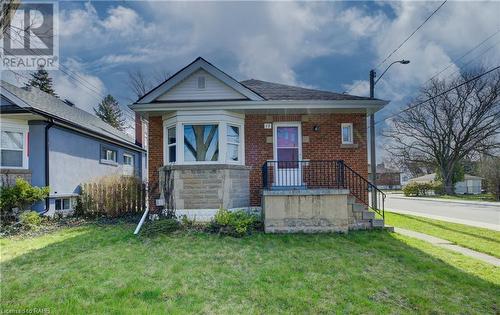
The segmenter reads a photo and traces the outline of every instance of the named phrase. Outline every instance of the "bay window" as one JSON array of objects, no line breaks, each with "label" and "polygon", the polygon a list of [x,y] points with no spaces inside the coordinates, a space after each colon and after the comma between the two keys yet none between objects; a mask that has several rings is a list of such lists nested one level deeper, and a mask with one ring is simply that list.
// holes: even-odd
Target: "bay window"
[{"label": "bay window", "polygon": [[164,137],[164,163],[189,164],[244,164],[243,147],[243,134],[244,116],[239,114],[231,113],[224,111],[219,111],[216,113],[196,113],[180,111],[170,115],[165,118],[163,123],[164,127],[163,131]]}]

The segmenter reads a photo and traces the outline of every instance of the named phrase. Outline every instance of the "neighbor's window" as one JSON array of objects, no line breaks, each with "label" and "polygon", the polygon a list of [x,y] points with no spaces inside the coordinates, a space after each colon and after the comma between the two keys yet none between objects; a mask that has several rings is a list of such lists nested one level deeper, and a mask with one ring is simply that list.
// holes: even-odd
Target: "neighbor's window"
[{"label": "neighbor's window", "polygon": [[124,165],[133,167],[134,163],[134,156],[130,154],[126,154],[126,152],[123,156],[123,163]]},{"label": "neighbor's window", "polygon": [[101,159],[105,161],[112,162],[117,162],[117,151],[104,147],[101,150]]},{"label": "neighbor's window", "polygon": [[218,161],[219,152],[218,125],[214,124],[212,125],[184,125],[184,161]]},{"label": "neighbor's window", "polygon": [[353,124],[351,123],[343,123],[341,124],[342,138],[342,144],[353,144]]},{"label": "neighbor's window", "polygon": [[167,133],[168,143],[167,141],[168,162],[172,163],[177,161],[176,160],[176,127],[171,127],[173,128],[168,128]]},{"label": "neighbor's window", "polygon": [[17,131],[1,131],[0,150],[1,148],[1,161],[0,165],[3,167],[10,167],[23,168],[23,158],[25,146],[24,141],[24,133]]},{"label": "neighbor's window", "polygon": [[55,210],[70,210],[71,208],[71,198],[59,198],[55,200]]},{"label": "neighbor's window", "polygon": [[227,128],[227,161],[231,162],[235,162],[239,161],[239,155],[240,133],[240,128],[236,126],[228,125]]}]

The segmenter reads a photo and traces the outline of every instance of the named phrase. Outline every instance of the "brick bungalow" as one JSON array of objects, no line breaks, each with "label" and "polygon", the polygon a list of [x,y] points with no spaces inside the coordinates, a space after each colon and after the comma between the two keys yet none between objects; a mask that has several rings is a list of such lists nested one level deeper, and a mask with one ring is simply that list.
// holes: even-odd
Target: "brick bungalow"
[{"label": "brick bungalow", "polygon": [[[267,231],[305,230],[345,230],[349,228],[373,226],[376,221],[373,212],[367,211],[368,191],[372,188],[368,178],[366,117],[386,105],[387,101],[267,82],[253,79],[239,82],[204,59],[199,57],[131,105],[132,109],[149,121],[149,184],[159,187],[152,209],[166,207],[202,219],[210,218],[220,207],[232,209],[264,209]],[[296,213],[287,213],[273,221],[273,216],[280,207],[277,203],[287,204],[285,212],[297,206]],[[331,218],[320,211],[337,212],[336,204],[342,204],[341,214]],[[319,213],[303,214],[306,203],[313,208],[321,208]],[[330,224],[332,219],[339,222]]]}]

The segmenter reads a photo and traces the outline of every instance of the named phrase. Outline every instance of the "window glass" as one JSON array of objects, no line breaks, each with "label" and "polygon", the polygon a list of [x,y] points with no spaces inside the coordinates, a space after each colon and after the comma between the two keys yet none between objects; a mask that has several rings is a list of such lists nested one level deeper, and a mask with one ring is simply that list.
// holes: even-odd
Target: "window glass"
[{"label": "window glass", "polygon": [[62,199],[56,199],[55,202],[55,210],[62,210]]},{"label": "window glass", "polygon": [[175,144],[176,142],[176,128],[174,127],[168,129],[168,144]]},{"label": "window glass", "polygon": [[168,151],[168,162],[172,162],[170,163],[176,162],[176,129],[177,128],[173,127],[172,128],[168,128],[167,133],[168,142],[167,140]]},{"label": "window glass", "polygon": [[101,158],[105,160],[110,161],[116,162],[117,160],[117,152],[114,150],[109,149],[105,148],[103,148],[101,152],[102,152],[101,157]]},{"label": "window glass", "polygon": [[70,209],[70,200],[69,198],[66,198],[62,199],[63,203],[63,209],[65,210]]},{"label": "window glass", "polygon": [[352,134],[352,125],[350,124],[343,124],[342,127],[342,143],[353,143]]},{"label": "window glass", "polygon": [[23,151],[11,150],[2,149],[1,152],[1,166],[4,167],[22,167],[23,165]]},{"label": "window glass", "polygon": [[228,126],[227,131],[227,141],[230,143],[235,143],[239,144],[240,142],[239,131],[239,127],[233,126]]},{"label": "window glass", "polygon": [[235,162],[239,161],[239,150],[240,136],[240,132],[239,127],[235,126],[228,125],[227,128],[227,160]]},{"label": "window glass", "polygon": [[218,125],[184,125],[184,157],[185,161],[218,161],[219,150],[218,133]]},{"label": "window glass", "polygon": [[23,133],[21,132],[1,131],[1,148],[4,149],[13,149],[22,150],[23,148]]},{"label": "window glass", "polygon": [[278,127],[277,130],[277,146],[280,147],[291,147],[293,148],[298,147],[298,128],[296,127]]},{"label": "window glass", "polygon": [[123,159],[123,163],[124,165],[133,166],[133,156],[128,154],[124,154]]},{"label": "window glass", "polygon": [[0,141],[1,153],[0,160],[1,158],[1,167],[23,167],[23,160],[24,138],[24,134],[21,132],[5,131],[1,131]]}]

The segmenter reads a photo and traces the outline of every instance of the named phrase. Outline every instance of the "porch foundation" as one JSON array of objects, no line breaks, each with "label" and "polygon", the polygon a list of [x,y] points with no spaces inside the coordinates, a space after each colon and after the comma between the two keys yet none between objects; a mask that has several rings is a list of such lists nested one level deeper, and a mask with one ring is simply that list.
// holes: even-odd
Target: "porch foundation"
[{"label": "porch foundation", "polygon": [[303,190],[264,190],[262,194],[264,223],[265,232],[272,233],[286,233],[301,232],[306,233],[329,232],[337,232],[348,233],[352,207],[349,203],[348,199],[349,195],[349,190],[345,189],[305,189]]},{"label": "porch foundation", "polygon": [[[229,209],[246,208],[250,207],[249,178],[249,167],[240,165],[220,164],[214,164],[210,165],[170,165],[164,166],[159,169],[160,186],[160,199],[164,203],[166,208],[171,207],[181,214],[186,214],[190,217],[194,217],[203,221],[210,218],[210,214],[221,208]],[[171,193],[172,198],[168,198]]]}]

